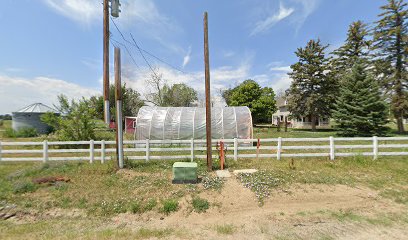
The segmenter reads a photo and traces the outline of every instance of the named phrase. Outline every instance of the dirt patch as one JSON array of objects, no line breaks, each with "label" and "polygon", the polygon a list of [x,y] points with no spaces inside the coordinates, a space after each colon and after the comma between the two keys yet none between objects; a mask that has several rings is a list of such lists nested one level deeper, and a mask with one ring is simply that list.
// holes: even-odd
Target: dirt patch
[{"label": "dirt patch", "polygon": [[[235,177],[227,180],[222,191],[204,191],[199,196],[206,199],[211,203],[211,207],[207,212],[199,214],[193,211],[190,198],[185,198],[180,201],[180,210],[168,216],[155,213],[150,213],[142,216],[127,214],[123,214],[113,218],[114,225],[124,224],[133,229],[137,229],[141,227],[159,229],[170,228],[186,230],[186,238],[205,239],[229,238],[234,239],[261,239],[277,237],[305,239],[331,237],[346,239],[364,239],[382,236],[379,232],[394,232],[386,237],[393,239],[401,239],[408,234],[408,230],[394,226],[372,226],[362,221],[352,219],[353,215],[367,217],[374,216],[379,213],[400,213],[407,210],[405,206],[396,204],[389,200],[381,198],[377,191],[366,188],[357,188],[341,185],[297,185],[292,187],[287,191],[275,191],[270,198],[266,200],[264,206],[260,207],[254,193],[242,186]],[[232,231],[226,235],[219,232],[216,227],[226,225]],[[351,217],[351,221],[342,221],[342,218]],[[337,218],[331,213],[338,213]]]}]

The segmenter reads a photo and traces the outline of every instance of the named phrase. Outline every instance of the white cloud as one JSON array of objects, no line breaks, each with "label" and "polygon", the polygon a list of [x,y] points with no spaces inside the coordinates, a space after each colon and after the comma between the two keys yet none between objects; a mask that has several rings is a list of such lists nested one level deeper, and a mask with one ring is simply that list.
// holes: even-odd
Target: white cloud
[{"label": "white cloud", "polygon": [[279,74],[274,74],[271,76],[272,78],[271,84],[274,91],[276,93],[287,90],[289,88],[292,81],[292,79],[286,73],[283,73]]},{"label": "white cloud", "polygon": [[275,66],[277,67],[272,67],[268,70],[273,71],[289,72],[292,71],[290,67],[291,66]]},{"label": "white cloud", "polygon": [[288,17],[294,12],[294,8],[285,8],[281,1],[279,11],[263,20],[256,23],[255,27],[249,36],[253,36],[260,33],[264,32],[268,30],[274,25],[278,22]]},{"label": "white cloud", "polygon": [[[217,95],[220,88],[223,89],[233,86],[239,82],[241,82],[250,76],[250,65],[245,63],[237,67],[227,66],[213,69],[210,73],[212,94]],[[198,71],[186,73],[182,73],[165,66],[160,66],[158,73],[162,74],[163,78],[167,84],[184,83],[195,89],[199,94],[204,93],[204,80],[205,78],[204,71]],[[136,69],[131,65],[123,66],[122,79],[126,84],[139,92],[144,96],[152,91],[146,82],[146,79],[149,79],[152,73],[149,68]]]},{"label": "white cloud", "polygon": [[96,95],[102,92],[95,89],[88,88],[72,83],[63,80],[45,77],[37,77],[32,79],[13,77],[2,75],[0,77],[0,102],[5,103],[0,105],[0,113],[10,113],[35,102],[40,102],[50,106],[57,103],[57,95],[62,94],[66,95],[69,99],[78,99],[82,97],[88,97],[92,95]]},{"label": "white cloud", "polygon": [[184,56],[183,61],[182,67],[184,68],[190,61],[191,59],[191,45],[188,50],[186,55]]},{"label": "white cloud", "polygon": [[79,23],[87,26],[91,25],[93,22],[101,19],[103,10],[102,5],[99,1],[89,0],[44,0],[47,5],[52,9],[58,13]]}]

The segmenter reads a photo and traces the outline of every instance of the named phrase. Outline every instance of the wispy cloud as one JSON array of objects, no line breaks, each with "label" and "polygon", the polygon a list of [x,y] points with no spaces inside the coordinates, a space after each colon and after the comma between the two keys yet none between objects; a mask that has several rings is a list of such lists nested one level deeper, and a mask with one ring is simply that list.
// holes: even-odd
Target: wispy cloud
[{"label": "wispy cloud", "polygon": [[102,5],[98,1],[90,0],[44,0],[45,3],[52,9],[58,13],[66,17],[83,25],[90,26],[94,21],[99,20],[102,16]]},{"label": "wispy cloud", "polygon": [[250,35],[251,36],[264,32],[268,30],[278,22],[286,18],[291,15],[294,11],[294,9],[292,8],[287,8],[283,5],[282,1],[280,4],[279,11],[269,16],[265,19],[256,23],[254,28]]},{"label": "wispy cloud", "polygon": [[7,102],[7,104],[0,104],[0,113],[10,113],[35,102],[40,102],[51,106],[57,102],[57,95],[63,94],[70,98],[77,99],[81,98],[83,96],[88,96],[100,94],[100,92],[95,89],[85,87],[72,83],[63,80],[45,77],[27,78],[12,77],[4,75],[0,75],[0,102]]},{"label": "wispy cloud", "polygon": [[277,67],[272,67],[268,70],[273,71],[286,72],[290,72],[291,70],[290,66],[275,66]]},{"label": "wispy cloud", "polygon": [[237,54],[233,51],[223,51],[223,56],[227,58],[229,58],[234,56]]},{"label": "wispy cloud", "polygon": [[10,67],[3,69],[7,72],[16,73],[24,72],[26,70],[22,68],[11,67]]},{"label": "wispy cloud", "polygon": [[292,2],[296,4],[299,10],[298,12],[293,19],[293,22],[296,26],[296,31],[298,31],[304,23],[309,16],[317,9],[321,1],[322,0],[291,0]]},{"label": "wispy cloud", "polygon": [[[159,28],[171,28],[168,30],[173,30],[178,27],[168,18],[164,14],[160,13],[154,1],[136,0],[121,0],[121,10],[120,17],[116,20],[121,27],[126,28],[137,25],[150,26],[156,26],[149,28],[145,28],[146,31],[155,31]],[[43,0],[46,4],[49,7],[56,12],[82,25],[88,26],[97,22],[101,22],[103,15],[103,8],[102,1],[94,0]]]},{"label": "wispy cloud", "polygon": [[190,61],[191,59],[191,45],[188,49],[187,54],[184,56],[183,61],[182,67],[184,68]]}]

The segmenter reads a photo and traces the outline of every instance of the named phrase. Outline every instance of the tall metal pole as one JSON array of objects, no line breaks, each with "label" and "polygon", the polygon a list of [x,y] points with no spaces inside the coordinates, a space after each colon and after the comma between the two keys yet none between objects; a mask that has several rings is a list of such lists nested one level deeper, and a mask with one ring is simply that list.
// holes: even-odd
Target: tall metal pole
[{"label": "tall metal pole", "polygon": [[109,91],[109,7],[108,0],[104,0],[103,5],[103,85],[104,107],[104,119],[106,124],[110,123]]},{"label": "tall metal pole", "polygon": [[206,11],[204,14],[204,50],[205,72],[205,85],[206,107],[206,133],[207,155],[207,167],[208,171],[212,171],[212,146],[211,142],[212,138],[211,133],[211,110],[210,87],[210,73],[209,58],[208,35],[208,15]]},{"label": "tall metal pole", "polygon": [[123,158],[123,138],[122,115],[122,105],[121,72],[121,63],[120,48],[116,47],[115,46],[114,53],[114,58],[115,80],[115,89],[116,111],[116,143],[117,163],[117,167],[122,168],[124,167]]}]

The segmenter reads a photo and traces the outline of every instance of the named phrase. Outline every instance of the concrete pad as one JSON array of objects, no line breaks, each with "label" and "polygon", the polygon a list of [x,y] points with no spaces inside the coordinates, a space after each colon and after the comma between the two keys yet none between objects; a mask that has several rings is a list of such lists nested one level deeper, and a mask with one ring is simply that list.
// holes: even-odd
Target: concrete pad
[{"label": "concrete pad", "polygon": [[242,169],[240,170],[234,170],[233,173],[234,175],[238,175],[240,173],[247,173],[251,174],[256,172],[259,170],[253,169]]},{"label": "concrete pad", "polygon": [[216,173],[217,177],[223,178],[227,178],[231,177],[231,175],[229,171],[227,170],[217,170]]}]

